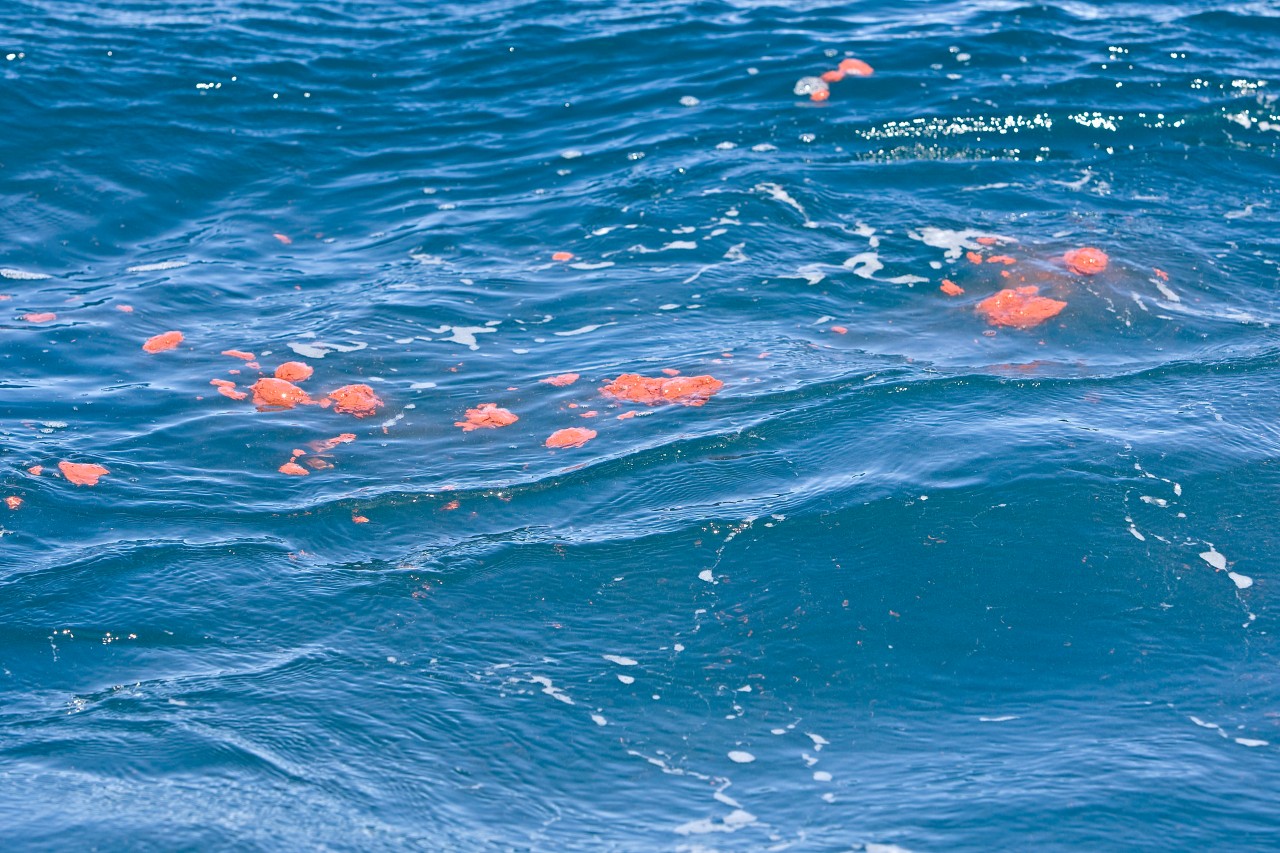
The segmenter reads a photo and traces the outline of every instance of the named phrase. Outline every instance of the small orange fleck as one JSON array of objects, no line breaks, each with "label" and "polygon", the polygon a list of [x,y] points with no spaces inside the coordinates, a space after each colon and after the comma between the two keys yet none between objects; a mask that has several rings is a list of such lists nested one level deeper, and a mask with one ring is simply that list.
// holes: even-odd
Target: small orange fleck
[{"label": "small orange fleck", "polygon": [[975,239],[980,245],[989,246],[994,245],[998,242],[997,238],[989,236],[982,236]]},{"label": "small orange fleck", "polygon": [[274,378],[264,377],[249,386],[249,390],[253,392],[253,402],[260,407],[278,407],[290,409],[299,404],[314,403],[304,390],[286,381]]},{"label": "small orange fleck", "polygon": [[58,467],[66,479],[74,484],[92,486],[97,484],[100,477],[110,473],[105,467],[92,463],[73,463],[61,460]]},{"label": "small orange fleck", "polygon": [[280,466],[277,470],[281,473],[292,476],[309,476],[309,472],[305,468],[293,461],[290,461]]},{"label": "small orange fleck", "polygon": [[369,523],[369,519],[362,515],[353,515],[352,518],[353,523],[360,524],[365,524]]},{"label": "small orange fleck", "polygon": [[661,372],[670,377],[678,376],[681,372],[679,370],[672,368],[664,368]]},{"label": "small orange fleck", "polygon": [[837,69],[824,72],[821,76],[821,79],[828,83],[839,82],[844,78],[845,74],[842,70]]},{"label": "small orange fleck", "polygon": [[375,414],[378,408],[384,405],[383,401],[377,396],[371,387],[365,384],[350,384],[330,392],[328,396],[334,402],[334,411],[341,413],[349,413],[359,418]]},{"label": "small orange fleck", "polygon": [[1037,286],[1025,286],[1014,289],[1004,289],[980,302],[976,308],[979,313],[985,315],[989,324],[1019,328],[1030,328],[1056,315],[1067,306],[1066,302],[1039,296]]},{"label": "small orange fleck", "polygon": [[1091,247],[1084,247],[1066,252],[1063,258],[1068,268],[1073,272],[1083,275],[1091,275],[1103,272],[1107,267],[1109,259],[1105,252],[1099,249]]},{"label": "small orange fleck", "polygon": [[29,313],[21,315],[19,319],[30,323],[37,324],[52,322],[57,319],[56,313],[50,312],[42,312],[38,313]]},{"label": "small orange fleck", "polygon": [[1001,263],[1009,265],[1016,263],[1016,259],[1007,255],[994,255],[986,258],[986,263]]},{"label": "small orange fleck", "polygon": [[1161,279],[1165,281],[1169,281],[1169,277],[1168,273],[1158,268],[1153,268],[1154,273]]},{"label": "small orange fleck", "polygon": [[43,471],[43,467],[40,465],[33,465],[27,469],[29,473],[35,476],[40,476]]},{"label": "small orange fleck", "polygon": [[460,503],[458,500],[454,499],[445,504],[442,508],[443,511],[451,511],[456,510],[460,507]]},{"label": "small orange fleck", "polygon": [[562,262],[572,260],[574,257],[573,253],[565,251],[558,251],[552,254],[552,260]]},{"label": "small orange fleck", "polygon": [[844,335],[848,333],[847,327],[837,325],[830,327],[830,331],[837,334]]},{"label": "small orange fleck", "polygon": [[954,282],[948,279],[943,279],[941,283],[940,290],[949,296],[955,296],[962,295],[965,291]]},{"label": "small orange fleck", "polygon": [[481,428],[497,428],[506,426],[516,422],[519,418],[513,413],[492,403],[483,403],[475,407],[466,410],[465,420],[453,423],[467,432]]},{"label": "small orange fleck", "polygon": [[4,499],[6,504],[10,510],[16,510],[23,504],[23,499],[18,496],[9,496]]},{"label": "small orange fleck", "polygon": [[669,403],[679,403],[691,406],[701,406],[713,395],[723,388],[723,382],[708,375],[669,378],[645,377],[635,374],[622,374],[599,389],[607,397],[650,405]]},{"label": "small orange fleck", "polygon": [[117,310],[126,313],[132,313],[134,310],[133,306],[126,304],[119,304],[115,306]]},{"label": "small orange fleck", "polygon": [[857,76],[870,76],[873,72],[873,68],[867,63],[859,59],[846,58],[840,62],[838,68],[846,74]]},{"label": "small orange fleck", "polygon": [[307,445],[316,453],[324,453],[336,447],[341,444],[356,441],[356,435],[349,433],[344,433],[335,437],[311,442]]},{"label": "small orange fleck", "polygon": [[178,331],[171,331],[156,335],[150,338],[143,344],[142,349],[149,353],[156,353],[176,348],[184,339],[184,335]]},{"label": "small orange fleck", "polygon": [[273,233],[273,237],[283,244],[285,245],[289,245],[293,242],[290,237],[282,233]]},{"label": "small orange fleck", "polygon": [[237,358],[247,361],[253,361],[255,357],[254,353],[232,349],[221,351],[221,355]]},{"label": "small orange fleck", "polygon": [[313,368],[303,362],[291,361],[281,364],[276,368],[275,373],[276,378],[292,382],[304,381],[312,376],[313,372]]},{"label": "small orange fleck", "polygon": [[970,263],[977,264],[981,264],[983,261],[982,257],[978,252],[968,251],[965,256]]},{"label": "small orange fleck", "polygon": [[624,419],[630,419],[636,417],[637,413],[634,411],[627,411],[617,416],[617,419],[623,420]]},{"label": "small orange fleck", "polygon": [[545,446],[549,448],[565,448],[580,447],[597,436],[597,431],[580,427],[572,427],[555,431],[546,439]]},{"label": "small orange fleck", "polygon": [[216,386],[221,394],[234,400],[243,400],[248,396],[246,392],[236,390],[236,384],[228,380],[220,379],[211,379],[210,384]]},{"label": "small orange fleck", "polygon": [[810,93],[810,99],[814,102],[822,102],[828,100],[830,96],[829,90],[825,89],[819,89]]},{"label": "small orange fleck", "polygon": [[579,417],[586,418],[593,418],[597,416],[598,412],[594,410],[590,410],[579,414]]},{"label": "small orange fleck", "polygon": [[542,379],[540,382],[559,387],[571,385],[579,379],[580,375],[576,373],[566,373]]}]

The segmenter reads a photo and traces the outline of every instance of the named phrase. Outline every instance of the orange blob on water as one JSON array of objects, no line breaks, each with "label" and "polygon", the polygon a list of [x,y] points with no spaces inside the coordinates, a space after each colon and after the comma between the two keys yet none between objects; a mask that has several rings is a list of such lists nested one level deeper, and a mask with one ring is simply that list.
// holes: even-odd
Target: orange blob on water
[{"label": "orange blob on water", "polygon": [[135,310],[132,305],[124,304],[119,304],[115,306],[117,310],[126,313],[131,313]]},{"label": "orange blob on water", "polygon": [[1014,289],[1004,289],[979,303],[976,310],[985,316],[989,324],[1019,328],[1029,328],[1057,315],[1067,306],[1066,302],[1039,296],[1037,286],[1025,286]]},{"label": "orange blob on water", "polygon": [[356,440],[355,434],[348,433],[344,433],[335,437],[311,442],[307,445],[316,453],[324,453],[344,443],[352,442]]},{"label": "orange blob on water", "polygon": [[994,245],[998,242],[997,238],[989,236],[976,237],[976,242],[981,245],[988,246]]},{"label": "orange blob on water", "polygon": [[142,349],[149,353],[156,353],[176,348],[184,339],[184,335],[178,331],[169,331],[164,333],[156,335],[150,338],[143,344]]},{"label": "orange blob on water", "polygon": [[977,264],[983,263],[983,258],[978,252],[968,251],[965,256],[970,263]]},{"label": "orange blob on water", "polygon": [[33,465],[27,469],[29,473],[35,476],[40,476],[43,471],[43,466],[39,465]]},{"label": "orange blob on water", "polygon": [[573,253],[565,251],[558,251],[552,254],[552,260],[560,262],[566,262],[572,260],[574,257]]},{"label": "orange blob on water", "polygon": [[1091,247],[1085,247],[1066,252],[1063,258],[1068,268],[1073,272],[1083,275],[1091,275],[1103,272],[1107,268],[1109,259],[1105,252],[1099,249]]},{"label": "orange blob on water", "polygon": [[829,99],[830,95],[830,91],[826,89],[818,89],[820,90],[815,90],[810,93],[810,99],[814,102],[823,102]]},{"label": "orange blob on water", "polygon": [[248,396],[246,392],[237,390],[235,383],[228,380],[220,379],[211,379],[210,384],[218,388],[220,394],[234,400],[243,400]]},{"label": "orange blob on water", "polygon": [[55,321],[57,317],[56,313],[50,312],[41,312],[39,313],[28,313],[20,316],[19,319],[29,323],[38,324],[46,323]]},{"label": "orange blob on water", "polygon": [[723,388],[724,383],[708,375],[669,378],[645,377],[635,374],[623,374],[599,389],[606,396],[621,400],[649,405],[676,403],[692,406],[701,406],[713,395]]},{"label": "orange blob on water", "polygon": [[295,462],[291,461],[280,466],[277,470],[281,473],[292,476],[309,476],[309,472],[303,467]]},{"label": "orange blob on water", "polygon": [[545,446],[549,448],[567,448],[580,447],[597,436],[597,431],[580,427],[573,427],[555,431],[546,439]]},{"label": "orange blob on water", "polygon": [[369,523],[369,519],[362,515],[353,515],[352,518],[353,523],[360,524],[364,524]]},{"label": "orange blob on water", "polygon": [[520,418],[512,412],[493,403],[483,403],[475,407],[466,410],[465,420],[453,423],[467,432],[482,428],[500,428],[516,422]]},{"label": "orange blob on water", "polygon": [[986,263],[990,264],[993,263],[1002,263],[1008,265],[1016,263],[1016,259],[1007,255],[994,255],[986,258]]},{"label": "orange blob on water", "polygon": [[291,361],[282,364],[277,367],[274,374],[276,378],[292,382],[304,381],[312,376],[313,372],[313,368],[303,362]]},{"label": "orange blob on water", "polygon": [[940,290],[948,296],[956,296],[961,295],[965,292],[962,288],[952,281],[948,279],[943,279],[941,283]]},{"label": "orange blob on water", "polygon": [[252,361],[256,358],[253,353],[232,349],[221,351],[221,355],[237,358],[247,361]]},{"label": "orange blob on water", "polygon": [[16,496],[9,496],[5,498],[5,502],[10,510],[17,510],[22,505],[23,501],[22,497]]},{"label": "orange blob on water", "polygon": [[859,76],[869,76],[873,74],[873,68],[867,63],[861,60],[850,58],[845,58],[839,64],[838,69],[848,75]]},{"label": "orange blob on water", "polygon": [[830,331],[837,334],[844,335],[848,333],[848,328],[843,326],[835,325],[830,327]]},{"label": "orange blob on water", "polygon": [[273,378],[261,378],[250,386],[249,390],[253,392],[253,402],[260,407],[277,407],[290,409],[299,404],[304,404],[313,402],[304,390],[286,381]]},{"label": "orange blob on water", "polygon": [[328,397],[333,401],[335,412],[352,414],[357,417],[364,417],[375,414],[378,408],[383,405],[383,401],[376,395],[371,387],[365,384],[352,384],[337,389],[329,393]]},{"label": "orange blob on water", "polygon": [[843,71],[837,69],[826,71],[821,75],[821,79],[829,83],[842,81],[845,75]]},{"label": "orange blob on water", "polygon": [[76,485],[84,485],[93,486],[98,483],[99,478],[110,473],[105,467],[92,463],[73,463],[65,461],[60,461],[58,466],[64,477],[70,482]]},{"label": "orange blob on water", "polygon": [[580,375],[576,373],[565,373],[559,375],[546,378],[539,381],[543,383],[555,386],[560,387],[571,385],[579,379]]},{"label": "orange blob on water", "polygon": [[289,245],[293,242],[290,237],[282,233],[273,233],[273,237],[281,243],[285,245]]}]

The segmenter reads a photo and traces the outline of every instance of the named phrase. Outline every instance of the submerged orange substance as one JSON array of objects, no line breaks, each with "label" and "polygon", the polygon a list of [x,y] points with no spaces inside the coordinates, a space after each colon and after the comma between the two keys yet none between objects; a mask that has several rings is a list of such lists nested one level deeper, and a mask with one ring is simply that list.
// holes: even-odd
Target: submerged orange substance
[{"label": "submerged orange substance", "polygon": [[460,427],[465,431],[470,431],[482,428],[497,428],[506,426],[516,422],[520,418],[512,412],[493,403],[483,403],[476,407],[466,410],[465,420],[453,423],[456,427]]},{"label": "submerged orange substance", "polygon": [[92,463],[73,463],[65,461],[60,461],[58,467],[66,479],[76,485],[85,485],[92,486],[97,484],[100,477],[110,473],[105,467]]},{"label": "submerged orange substance", "polygon": [[816,102],[822,102],[828,100],[830,96],[829,90],[825,89],[819,89],[821,90],[816,90],[810,93],[810,100]]},{"label": "submerged orange substance", "polygon": [[571,260],[575,257],[572,253],[565,251],[558,251],[552,254],[552,260],[563,262]]},{"label": "submerged orange substance", "polygon": [[292,382],[303,381],[311,377],[313,373],[313,368],[303,362],[292,361],[281,364],[275,369],[275,378]]},{"label": "submerged orange substance", "polygon": [[635,374],[623,374],[599,389],[604,395],[617,399],[649,405],[676,403],[692,406],[701,406],[713,395],[723,388],[724,383],[708,375],[669,378],[645,377]]},{"label": "submerged orange substance", "polygon": [[845,75],[843,71],[837,69],[827,71],[822,74],[821,79],[828,83],[835,82],[839,82],[843,79]]},{"label": "submerged orange substance", "polygon": [[221,355],[233,357],[248,361],[252,361],[256,358],[253,353],[232,349],[221,351]]},{"label": "submerged orange substance", "polygon": [[342,413],[350,413],[357,417],[364,417],[376,413],[377,409],[383,405],[383,401],[376,395],[371,387],[365,384],[352,384],[337,389],[329,393],[329,398],[334,402],[334,411]]},{"label": "submerged orange substance", "polygon": [[1027,286],[1014,289],[1004,289],[979,303],[976,311],[986,316],[989,325],[1008,326],[1019,328],[1029,328],[1057,315],[1067,304],[1066,302],[1039,296],[1037,286]]},{"label": "submerged orange substance", "polygon": [[581,376],[576,373],[566,373],[542,379],[540,382],[559,387],[567,386],[577,381]]},{"label": "submerged orange substance", "polygon": [[873,72],[873,68],[867,63],[859,59],[845,58],[839,64],[838,69],[846,74],[857,76],[870,76]]},{"label": "submerged orange substance", "polygon": [[126,313],[131,313],[135,310],[132,305],[124,304],[119,304],[115,306],[117,310]]},{"label": "submerged orange substance", "polygon": [[830,326],[830,331],[837,334],[843,335],[848,333],[847,327],[836,325],[831,327]]},{"label": "submerged orange substance", "polygon": [[234,400],[243,400],[248,396],[246,392],[236,390],[236,384],[230,380],[218,379],[211,379],[210,384],[218,388],[219,393]]},{"label": "submerged orange substance", "polygon": [[352,518],[353,523],[361,524],[369,523],[369,519],[362,515],[353,515]]},{"label": "submerged orange substance", "polygon": [[285,234],[279,233],[273,233],[272,236],[280,242],[285,245],[289,245],[293,242],[291,238]]},{"label": "submerged orange substance", "polygon": [[1066,252],[1063,258],[1068,268],[1073,272],[1084,275],[1090,275],[1103,272],[1107,267],[1109,259],[1105,252],[1099,249],[1091,247],[1085,247]]},{"label": "submerged orange substance", "polygon": [[40,465],[33,465],[27,469],[29,473],[35,476],[40,476],[43,471],[43,467]]},{"label": "submerged orange substance", "polygon": [[555,431],[545,440],[545,446],[549,448],[563,448],[580,447],[597,436],[597,431],[580,427],[573,427]]},{"label": "submerged orange substance", "polygon": [[356,440],[356,435],[349,433],[344,433],[335,437],[311,442],[307,445],[316,453],[324,453],[336,447],[341,444],[351,442]]},{"label": "submerged orange substance", "polygon": [[172,349],[177,347],[184,339],[184,335],[178,331],[171,331],[156,335],[150,338],[143,344],[142,349],[149,353],[155,353]]},{"label": "submerged orange substance", "polygon": [[28,313],[20,316],[19,319],[28,322],[36,324],[51,322],[55,321],[57,317],[56,313],[50,312],[41,312],[39,313]]},{"label": "submerged orange substance", "polygon": [[277,470],[281,473],[292,476],[309,476],[309,472],[303,467],[295,462],[291,461],[280,466]]},{"label": "submerged orange substance", "polygon": [[950,296],[956,296],[961,295],[965,292],[962,288],[952,281],[948,279],[943,279],[941,283],[940,290],[944,293]]},{"label": "submerged orange substance", "polygon": [[22,505],[23,501],[21,497],[17,496],[9,496],[4,499],[6,504],[10,510],[17,510]]},{"label": "submerged orange substance", "polygon": [[986,263],[1002,263],[1008,265],[1016,263],[1016,261],[1013,257],[1006,255],[994,255],[986,258]]},{"label": "submerged orange substance", "polygon": [[1169,281],[1169,276],[1167,272],[1159,268],[1152,268],[1157,277],[1164,281]]},{"label": "submerged orange substance", "polygon": [[273,378],[262,378],[249,386],[249,390],[253,392],[253,402],[260,407],[274,406],[288,409],[300,404],[304,404],[313,402],[304,390],[286,381]]}]

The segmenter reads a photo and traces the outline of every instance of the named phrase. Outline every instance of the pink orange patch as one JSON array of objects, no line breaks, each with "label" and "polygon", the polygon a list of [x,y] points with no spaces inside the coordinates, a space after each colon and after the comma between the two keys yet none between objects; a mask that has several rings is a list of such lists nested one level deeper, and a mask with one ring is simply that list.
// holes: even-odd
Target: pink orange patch
[{"label": "pink orange patch", "polygon": [[119,304],[115,306],[117,310],[126,313],[133,313],[134,309],[132,305],[124,304]]},{"label": "pink orange patch", "polygon": [[105,467],[92,463],[75,463],[64,461],[60,461],[58,466],[64,477],[70,482],[76,485],[94,486],[98,483],[99,478],[110,473]]},{"label": "pink orange patch", "polygon": [[831,327],[830,326],[830,331],[837,334],[844,335],[848,333],[847,327],[836,325]]},{"label": "pink orange patch", "polygon": [[837,69],[826,71],[821,75],[821,79],[829,83],[842,81],[845,75],[843,71]]},{"label": "pink orange patch", "polygon": [[1103,272],[1108,267],[1109,258],[1102,250],[1092,247],[1085,247],[1078,249],[1070,250],[1064,254],[1063,259],[1070,271],[1083,275],[1091,275]]},{"label": "pink orange patch", "polygon": [[246,392],[237,390],[235,383],[229,380],[219,379],[211,379],[210,384],[216,386],[220,394],[234,400],[243,400],[248,396]]},{"label": "pink orange patch", "polygon": [[253,393],[253,402],[260,407],[277,407],[290,409],[299,404],[304,404],[313,402],[304,390],[286,381],[273,378],[261,378],[248,387]]},{"label": "pink orange patch", "polygon": [[830,95],[830,91],[826,89],[818,89],[810,93],[810,99],[814,102],[823,102],[829,99]]},{"label": "pink orange patch", "polygon": [[986,263],[990,264],[993,263],[1002,263],[1008,265],[1016,263],[1016,259],[1007,255],[994,255],[986,258]]},{"label": "pink orange patch", "polygon": [[1039,296],[1037,286],[1026,286],[1013,289],[1004,289],[982,301],[977,305],[977,311],[985,316],[989,324],[1019,328],[1029,328],[1055,316],[1067,306],[1066,302]]},{"label": "pink orange patch", "polygon": [[328,396],[334,403],[334,411],[341,413],[348,413],[358,417],[365,417],[375,414],[378,408],[384,405],[382,400],[377,396],[371,387],[365,384],[351,384],[330,392]]},{"label": "pink orange patch", "polygon": [[356,435],[349,433],[344,433],[332,438],[319,440],[308,443],[308,446],[316,453],[324,453],[344,443],[352,442],[356,440]]},{"label": "pink orange patch", "polygon": [[859,59],[845,58],[839,64],[838,69],[848,75],[859,76],[869,76],[873,74],[873,68],[867,63]]},{"label": "pink orange patch", "polygon": [[281,243],[285,245],[289,245],[293,242],[291,238],[283,233],[273,233],[273,237]]},{"label": "pink orange patch", "polygon": [[574,257],[573,253],[565,251],[558,251],[552,254],[552,260],[560,262],[566,262],[572,260]]},{"label": "pink orange patch", "polygon": [[506,426],[516,422],[519,418],[513,413],[492,403],[481,403],[477,407],[466,409],[465,420],[456,422],[454,425],[468,431],[484,428],[497,428]]},{"label": "pink orange patch", "polygon": [[21,315],[19,319],[23,321],[35,324],[41,324],[55,321],[57,317],[56,313],[50,312],[39,312],[37,313],[29,313]]},{"label": "pink orange patch", "polygon": [[34,476],[40,476],[43,471],[43,466],[39,465],[33,465],[27,469],[28,473]]},{"label": "pink orange patch", "polygon": [[576,373],[566,373],[542,379],[539,382],[559,387],[567,386],[572,384],[580,378],[580,374]]},{"label": "pink orange patch", "polygon": [[17,510],[22,505],[23,501],[22,497],[16,496],[9,496],[4,499],[6,504],[10,510]]},{"label": "pink orange patch", "polygon": [[955,296],[962,295],[965,291],[954,282],[948,279],[943,279],[941,283],[940,290],[948,296]]},{"label": "pink orange patch", "polygon": [[255,357],[254,353],[232,349],[221,351],[221,355],[228,356],[248,361],[253,361]]},{"label": "pink orange patch", "polygon": [[156,353],[176,348],[184,339],[184,335],[179,331],[169,331],[151,337],[143,344],[142,349],[149,353]]},{"label": "pink orange patch", "polygon": [[606,396],[621,400],[649,405],[676,403],[692,406],[701,406],[712,396],[723,388],[724,383],[708,375],[669,378],[645,377],[635,374],[623,374],[600,388],[601,392]]},{"label": "pink orange patch", "polygon": [[282,465],[277,469],[280,473],[292,476],[309,476],[309,473],[305,468],[293,461],[291,461]]},{"label": "pink orange patch", "polygon": [[546,440],[544,445],[548,448],[569,448],[580,447],[597,436],[597,431],[580,427],[573,427],[554,431]]},{"label": "pink orange patch", "polygon": [[313,372],[313,368],[303,362],[291,361],[282,364],[277,367],[274,374],[276,378],[292,382],[304,381],[312,376]]}]

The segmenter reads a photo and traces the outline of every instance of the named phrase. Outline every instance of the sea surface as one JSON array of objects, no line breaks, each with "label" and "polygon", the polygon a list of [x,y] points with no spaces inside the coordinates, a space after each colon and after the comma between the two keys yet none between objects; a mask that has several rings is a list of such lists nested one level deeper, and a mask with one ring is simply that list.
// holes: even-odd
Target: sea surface
[{"label": "sea surface", "polygon": [[[713,2],[282,0],[4,0],[0,14],[0,524],[0,837],[10,850],[1045,851],[1275,850],[1280,844],[1280,676],[1276,638],[1280,484],[1280,109],[1280,4],[1188,2]],[[1003,324],[988,300],[1004,288],[1045,302]],[[845,61],[852,70],[814,101],[805,83]],[[286,387],[271,378],[288,361],[314,370]]]}]

